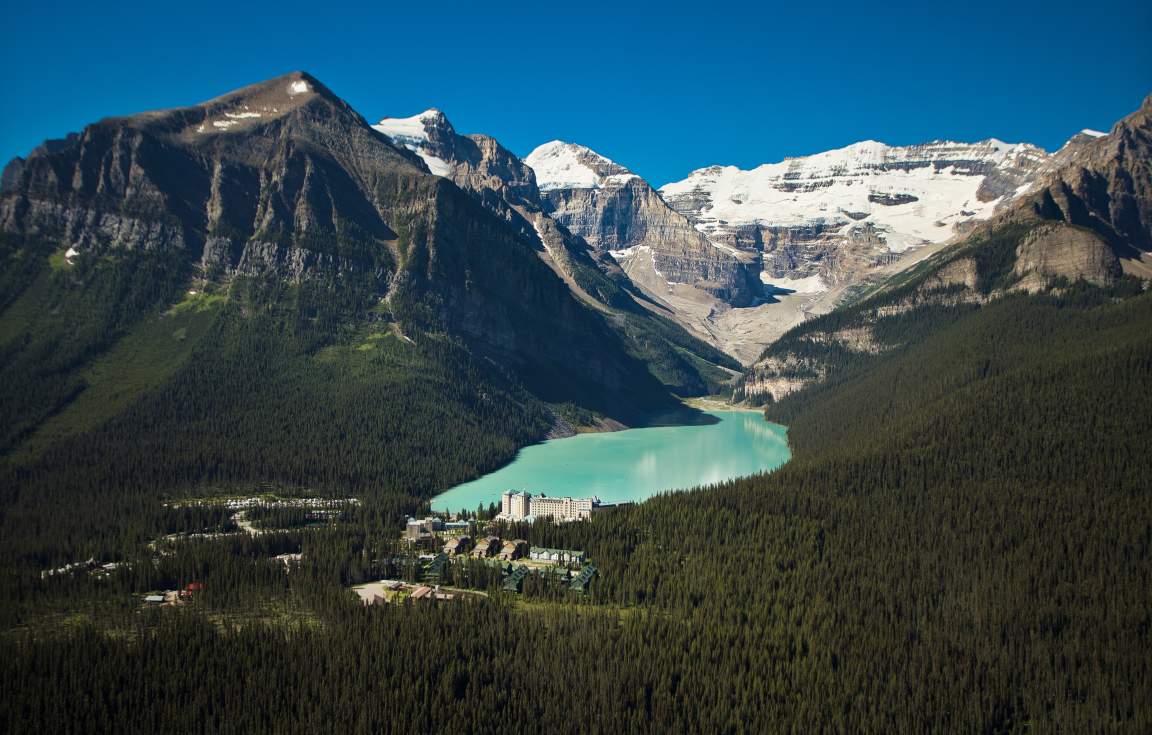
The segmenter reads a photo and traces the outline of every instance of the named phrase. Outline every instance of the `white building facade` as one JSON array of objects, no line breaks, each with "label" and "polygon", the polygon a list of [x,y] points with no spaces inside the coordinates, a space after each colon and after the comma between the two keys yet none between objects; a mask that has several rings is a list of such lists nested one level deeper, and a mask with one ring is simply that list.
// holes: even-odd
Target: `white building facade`
[{"label": "white building facade", "polygon": [[588,498],[554,497],[542,494],[536,495],[527,492],[507,490],[502,494],[500,519],[518,521],[530,516],[539,517],[550,517],[556,520],[578,520],[588,518],[599,503],[599,499],[594,497]]}]

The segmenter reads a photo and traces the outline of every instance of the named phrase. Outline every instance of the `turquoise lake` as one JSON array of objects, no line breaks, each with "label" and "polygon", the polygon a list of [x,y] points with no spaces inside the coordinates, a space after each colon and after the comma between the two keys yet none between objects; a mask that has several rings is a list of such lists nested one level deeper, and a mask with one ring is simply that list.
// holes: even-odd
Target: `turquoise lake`
[{"label": "turquoise lake", "polygon": [[432,500],[433,511],[475,510],[479,504],[500,503],[500,495],[506,488],[556,496],[599,497],[602,502],[640,501],[663,491],[706,485],[775,468],[790,459],[786,427],[766,422],[758,411],[710,411],[720,422],[712,425],[642,428],[606,433],[593,433],[552,440],[521,449],[513,463],[473,481],[452,488]]}]

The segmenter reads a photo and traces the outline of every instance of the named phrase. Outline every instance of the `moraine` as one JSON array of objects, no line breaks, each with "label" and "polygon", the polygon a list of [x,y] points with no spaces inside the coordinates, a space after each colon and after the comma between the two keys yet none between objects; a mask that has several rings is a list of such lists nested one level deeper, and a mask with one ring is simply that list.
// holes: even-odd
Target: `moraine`
[{"label": "moraine", "polygon": [[710,484],[777,468],[790,458],[786,427],[766,422],[758,411],[717,411],[709,413],[720,420],[712,425],[641,428],[616,432],[581,434],[570,438],[550,440],[522,449],[511,464],[475,480],[455,487],[432,499],[432,510],[452,512],[500,502],[500,495],[506,488],[556,496],[586,497],[595,496],[607,503],[639,501],[664,491]]}]

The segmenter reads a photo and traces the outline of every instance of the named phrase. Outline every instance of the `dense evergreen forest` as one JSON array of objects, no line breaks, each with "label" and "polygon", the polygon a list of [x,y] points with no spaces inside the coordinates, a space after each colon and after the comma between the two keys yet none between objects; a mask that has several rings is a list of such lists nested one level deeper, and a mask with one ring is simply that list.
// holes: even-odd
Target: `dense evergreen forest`
[{"label": "dense evergreen forest", "polygon": [[[375,374],[408,352],[344,348],[339,361],[303,360],[266,335],[287,333],[283,320],[201,341],[196,350],[232,350],[233,371],[182,369],[170,386],[118,419],[5,465],[0,727],[9,732],[243,732],[520,731],[1147,732],[1152,729],[1152,578],[1152,396],[1152,295],[1124,286],[1111,291],[1079,285],[1056,294],[1003,297],[984,306],[912,312],[883,323],[893,350],[843,361],[828,382],[768,407],[768,418],[789,425],[795,460],[770,474],[657,498],[580,523],[505,529],[538,545],[585,550],[601,572],[587,597],[535,578],[520,595],[503,594],[489,566],[461,564],[450,581],[488,592],[488,598],[361,607],[347,585],[405,573],[399,523],[437,484],[480,471],[513,450],[517,437],[506,429],[546,419],[505,399],[478,403],[464,392],[442,402],[445,414],[409,427],[392,396],[372,396]],[[231,530],[226,514],[162,507],[159,499],[224,492],[263,474],[281,491],[360,496],[334,523],[273,533],[172,541],[158,557],[146,543],[160,534]],[[339,445],[309,442],[329,416],[368,422],[364,438],[397,434],[407,445],[350,436]],[[206,585],[194,602],[177,608],[141,609],[140,594],[192,581]],[[212,424],[214,394],[242,395],[261,380],[275,383],[246,411]],[[89,557],[128,562],[105,575],[40,575],[44,567]],[[461,383],[429,363],[429,378],[405,386],[413,401]],[[166,410],[187,413],[189,431],[151,435]],[[244,417],[267,427],[269,441],[249,448],[235,443],[257,430]],[[192,483],[189,468],[219,458],[210,482]],[[397,446],[424,453],[435,462],[400,461]],[[297,568],[271,562],[276,554],[304,553]]]}]

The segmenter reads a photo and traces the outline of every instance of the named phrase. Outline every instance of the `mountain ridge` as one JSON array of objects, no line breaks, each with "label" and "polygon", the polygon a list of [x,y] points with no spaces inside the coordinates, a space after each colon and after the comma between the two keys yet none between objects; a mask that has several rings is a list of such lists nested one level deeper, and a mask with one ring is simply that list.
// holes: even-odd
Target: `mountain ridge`
[{"label": "mountain ridge", "polygon": [[1023,193],[985,222],[978,223],[967,236],[870,289],[850,305],[794,327],[769,347],[746,372],[737,394],[757,402],[775,402],[815,385],[837,380],[837,374],[900,348],[889,336],[893,324],[976,308],[1019,293],[1059,296],[1089,285],[1122,297],[1143,290],[1152,274],[1148,252],[1152,244],[1152,95],[1137,110],[1116,123],[1108,135],[1077,135],[1057,153]]}]

